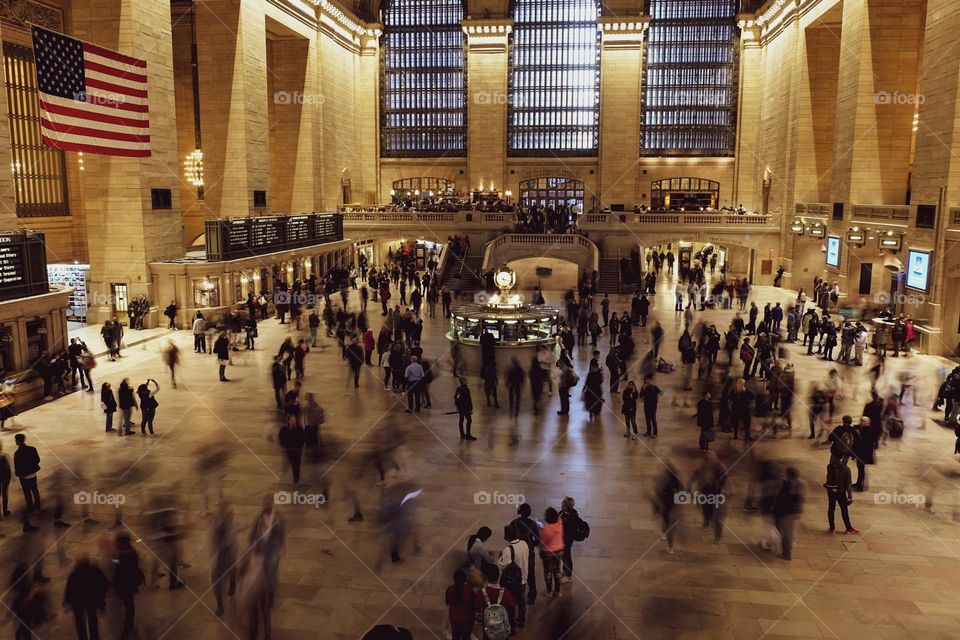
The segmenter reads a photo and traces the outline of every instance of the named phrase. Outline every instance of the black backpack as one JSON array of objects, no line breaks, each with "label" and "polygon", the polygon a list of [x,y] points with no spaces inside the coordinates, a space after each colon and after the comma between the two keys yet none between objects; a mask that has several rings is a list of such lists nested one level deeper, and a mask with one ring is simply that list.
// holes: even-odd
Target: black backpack
[{"label": "black backpack", "polygon": [[581,542],[587,539],[590,534],[590,528],[588,523],[578,516],[574,516],[570,522],[572,537],[574,541]]},{"label": "black backpack", "polygon": [[500,586],[512,593],[519,592],[522,587],[522,570],[516,563],[515,553],[512,543],[509,547],[511,558],[511,562],[502,570],[500,580]]}]

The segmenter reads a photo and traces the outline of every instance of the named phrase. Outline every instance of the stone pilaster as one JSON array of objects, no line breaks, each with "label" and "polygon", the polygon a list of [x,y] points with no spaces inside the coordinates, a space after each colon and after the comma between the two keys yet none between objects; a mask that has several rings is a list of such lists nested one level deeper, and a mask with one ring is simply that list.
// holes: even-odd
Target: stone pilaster
[{"label": "stone pilaster", "polygon": [[601,29],[601,63],[600,166],[600,206],[621,202],[629,210],[640,198],[637,182],[637,168],[640,152],[640,116],[643,37],[650,18],[638,17],[601,18],[598,22]]},{"label": "stone pilaster", "polygon": [[762,49],[760,45],[760,27],[754,24],[752,17],[741,16],[739,22],[741,33],[739,57],[739,96],[737,110],[738,123],[732,201],[736,203],[741,203],[754,210],[761,210],[763,205],[762,196],[762,181],[764,169],[761,159],[761,129],[755,125],[760,122],[762,110]]},{"label": "stone pilaster", "polygon": [[255,0],[209,0],[196,5],[198,64],[200,79],[200,100],[204,159],[205,203],[214,216],[242,216],[269,212],[271,203],[269,192],[266,210],[254,210],[252,191],[268,189],[270,181],[269,168],[269,155],[266,37],[263,7]]},{"label": "stone pilaster", "polygon": [[917,104],[918,73],[923,21],[922,0],[847,0],[843,5],[835,144],[835,165],[832,182],[833,201],[851,204],[904,204],[908,185],[913,119]]},{"label": "stone pilaster", "polygon": [[[166,0],[84,0],[71,4],[72,33],[80,38],[146,61],[150,99],[151,157],[136,159],[86,154],[82,198],[87,228],[91,268],[89,288],[92,302],[88,317],[91,322],[101,322],[111,310],[108,304],[111,283],[127,284],[129,298],[145,293],[156,305],[148,262],[182,256],[179,179],[180,171],[177,149],[170,5]],[[150,188],[172,188],[173,210],[151,210]]]},{"label": "stone pilaster", "polygon": [[512,20],[483,19],[479,20],[465,20],[462,24],[467,37],[467,53],[468,91],[467,101],[468,127],[468,189],[475,189],[481,186],[488,190],[491,185],[502,190],[506,183],[507,130],[509,54],[508,40],[512,29]]},{"label": "stone pilaster", "polygon": [[380,123],[379,96],[379,45],[382,28],[380,24],[368,29],[361,39],[356,95],[358,124],[357,131],[357,146],[359,163],[356,171],[357,183],[354,189],[354,200],[365,203],[378,203],[379,167],[379,127]]}]

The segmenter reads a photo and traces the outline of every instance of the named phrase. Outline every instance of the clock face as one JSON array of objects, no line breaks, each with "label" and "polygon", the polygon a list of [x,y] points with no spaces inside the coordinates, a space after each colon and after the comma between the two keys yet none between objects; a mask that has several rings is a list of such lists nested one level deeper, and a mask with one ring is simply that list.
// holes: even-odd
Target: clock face
[{"label": "clock face", "polygon": [[508,270],[498,271],[495,278],[497,285],[501,288],[507,288],[512,287],[513,283],[513,272]]}]

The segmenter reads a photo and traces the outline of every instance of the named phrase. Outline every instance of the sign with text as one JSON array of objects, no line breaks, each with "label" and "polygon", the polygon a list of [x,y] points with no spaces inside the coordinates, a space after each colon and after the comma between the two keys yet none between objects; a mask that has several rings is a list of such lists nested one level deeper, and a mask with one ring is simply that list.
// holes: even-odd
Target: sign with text
[{"label": "sign with text", "polygon": [[43,233],[27,230],[0,234],[0,300],[7,300],[46,293],[50,290],[47,277],[45,246]]},{"label": "sign with text", "polygon": [[334,213],[311,213],[288,216],[270,216],[209,220],[205,222],[207,260],[213,262],[232,260],[343,240],[342,215]]}]

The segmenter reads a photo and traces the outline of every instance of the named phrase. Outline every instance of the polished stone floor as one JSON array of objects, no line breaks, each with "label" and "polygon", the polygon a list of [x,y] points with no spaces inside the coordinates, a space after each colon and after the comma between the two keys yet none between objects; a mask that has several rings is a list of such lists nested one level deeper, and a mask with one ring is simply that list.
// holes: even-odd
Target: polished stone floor
[{"label": "polished stone floor", "polygon": [[[579,639],[875,638],[884,640],[957,638],[960,618],[952,588],[960,588],[957,471],[953,434],[928,410],[947,361],[925,357],[891,359],[883,385],[896,385],[900,366],[916,367],[920,407],[908,407],[905,438],[882,446],[866,492],[857,495],[850,512],[861,536],[827,535],[823,479],[828,453],[807,441],[803,402],[798,402],[795,436],[757,442],[752,452],[798,467],[809,491],[791,563],[759,547],[765,522],[740,510],[748,483],[748,449],[721,433],[716,444],[732,469],[727,489],[730,508],[720,545],[701,526],[693,507],[682,508],[675,554],[668,554],[649,503],[654,484],[669,462],[688,479],[700,461],[691,407],[685,407],[679,372],[657,378],[664,391],[658,440],[625,440],[617,396],[606,402],[600,421],[588,425],[580,402],[566,421],[556,417],[557,396],[536,419],[526,395],[519,419],[483,406],[481,386],[473,379],[476,442],[459,441],[452,403],[453,379],[443,370],[432,388],[433,408],[412,417],[402,411],[401,398],[383,390],[380,368],[365,369],[359,389],[354,389],[330,339],[307,357],[305,390],[316,394],[326,412],[325,436],[341,454],[322,466],[305,465],[303,493],[315,493],[329,480],[332,500],[324,506],[281,506],[288,532],[273,617],[274,639],[355,639],[376,622],[407,626],[417,639],[442,638],[443,594],[452,572],[464,561],[465,536],[486,524],[497,533],[514,516],[511,504],[477,504],[475,493],[522,494],[538,513],[570,494],[592,529],[590,539],[574,548],[575,578],[557,600],[540,597],[520,637],[538,640]],[[269,361],[290,327],[271,321],[262,324],[257,351],[236,353],[227,384],[217,382],[215,357],[192,353],[192,336],[183,331],[168,334],[183,352],[179,389],[171,389],[159,355],[169,339],[158,338],[130,347],[118,363],[101,358],[93,380],[160,380],[157,436],[120,438],[104,432],[98,394],[75,393],[24,413],[16,422],[42,456],[41,489],[47,499],[39,533],[23,535],[15,518],[0,523],[5,582],[16,559],[43,557],[52,611],[58,613],[69,559],[83,549],[102,561],[99,542],[111,533],[112,506],[98,505],[91,510],[101,524],[83,526],[72,502],[64,517],[73,527],[53,529],[49,497],[58,475],[62,490],[124,495],[124,526],[133,533],[145,570],[159,551],[144,516],[150,498],[172,493],[183,510],[186,532],[182,591],[147,588],[137,596],[140,638],[246,638],[229,605],[223,620],[216,618],[209,579],[210,517],[204,516],[203,488],[214,499],[220,491],[236,512],[243,541],[265,495],[292,489],[276,443],[267,437],[278,428],[268,376]],[[378,565],[385,539],[377,520],[377,504],[394,486],[421,488],[414,519],[421,553],[406,548],[403,563]],[[365,460],[376,442],[401,442],[398,473],[391,472],[384,489]],[[673,312],[672,288],[663,280],[653,314],[667,328],[667,356],[675,362],[680,321]],[[858,416],[867,388],[863,368],[840,367],[848,385],[836,411]],[[199,468],[197,451],[214,436],[231,443],[233,454],[223,471]],[[803,390],[827,374],[827,364],[789,348]],[[445,360],[444,320],[425,319],[426,357]],[[36,632],[39,638],[72,638],[72,617],[61,612]],[[883,499],[883,495],[915,496],[934,502],[931,510]],[[790,292],[757,286],[756,301],[790,300]],[[350,489],[356,490],[367,517],[362,523],[351,523]],[[697,316],[723,329],[733,313],[716,309]],[[105,623],[116,628],[117,603],[110,601]],[[23,499],[18,486],[11,485],[12,506],[19,510]],[[9,431],[2,439],[8,455],[15,448]],[[6,620],[0,635],[13,637],[13,623]],[[585,352],[575,358],[583,375],[587,359]]]}]

